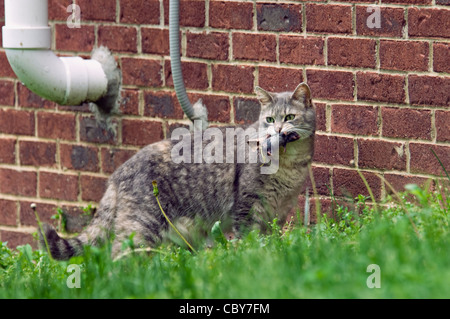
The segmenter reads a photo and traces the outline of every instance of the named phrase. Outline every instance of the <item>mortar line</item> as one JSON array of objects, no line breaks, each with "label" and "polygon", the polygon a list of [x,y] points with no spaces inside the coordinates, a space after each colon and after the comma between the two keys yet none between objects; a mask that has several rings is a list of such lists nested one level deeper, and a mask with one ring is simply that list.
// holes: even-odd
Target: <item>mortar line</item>
[{"label": "mortar line", "polygon": [[429,46],[429,66],[428,71],[431,72],[435,72],[433,71],[434,59],[434,51],[433,47],[434,41],[432,40],[428,42]]}]

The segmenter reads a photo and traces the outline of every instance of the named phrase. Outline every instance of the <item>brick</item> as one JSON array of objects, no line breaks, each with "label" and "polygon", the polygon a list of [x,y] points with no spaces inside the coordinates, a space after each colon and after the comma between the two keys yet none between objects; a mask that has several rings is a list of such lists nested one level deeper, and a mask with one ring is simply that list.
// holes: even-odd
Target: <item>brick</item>
[{"label": "brick", "polygon": [[[389,174],[384,174],[385,179],[396,192],[405,192],[405,186],[408,184],[415,184],[421,186],[419,187],[423,187],[428,183],[428,179],[426,178],[411,175]],[[387,185],[385,186],[386,192],[386,193],[390,194],[394,194],[391,188]]]},{"label": "brick", "polygon": [[382,108],[383,127],[382,132],[383,136],[407,139],[424,139],[431,140],[431,112],[426,110],[401,109],[395,108]]},{"label": "brick", "polygon": [[43,198],[55,199],[71,201],[76,201],[78,196],[78,176],[76,175],[63,174],[44,172],[40,172],[39,179],[39,196]]},{"label": "brick", "polygon": [[408,79],[409,83],[408,89],[409,91],[410,103],[416,105],[428,105],[443,106],[450,107],[450,78],[448,77],[418,76],[420,75],[410,75]]},{"label": "brick", "polygon": [[446,111],[436,111],[435,118],[436,131],[437,135],[436,137],[437,141],[449,142],[450,140],[450,112]]},{"label": "brick", "polygon": [[376,44],[375,40],[367,39],[336,38],[328,38],[328,63],[332,65],[347,66],[360,67],[375,68],[376,64]]},{"label": "brick", "polygon": [[229,29],[244,29],[248,30],[252,29],[253,25],[253,4],[246,2],[218,1],[210,1],[209,8],[209,23],[210,27],[216,28]]},{"label": "brick", "polygon": [[56,143],[46,142],[20,141],[19,144],[19,159],[21,165],[26,165],[39,166],[52,167],[56,166]]},{"label": "brick", "polygon": [[258,121],[261,107],[259,102],[257,99],[241,98],[234,98],[234,106],[235,122],[239,124],[251,124]]},{"label": "brick", "polygon": [[379,52],[380,56],[380,68],[385,69],[407,71],[428,71],[428,54],[429,50],[427,42],[401,41],[381,40]]},{"label": "brick", "polygon": [[145,28],[141,28],[142,46],[142,52],[145,53],[164,55],[170,55],[170,48],[168,38],[169,40],[169,30],[160,29],[152,28]]},{"label": "brick", "polygon": [[66,51],[92,52],[95,42],[95,27],[88,25],[81,25],[80,28],[70,28],[65,24],[55,24],[55,45],[57,50]]},{"label": "brick", "polygon": [[7,242],[7,246],[11,249],[15,249],[19,246],[30,244],[32,248],[33,249],[37,249],[37,243],[34,239],[32,234],[15,231],[0,230],[0,237],[2,241],[3,242]]},{"label": "brick", "polygon": [[116,18],[116,0],[98,0],[94,2],[89,0],[77,0],[77,4],[80,6],[81,12],[81,21],[85,22],[86,20],[91,21],[106,21],[115,22]]},{"label": "brick", "polygon": [[184,115],[183,111],[176,98],[175,92],[153,91],[144,91],[144,115],[147,116],[154,117],[178,119],[182,119]]},{"label": "brick", "polygon": [[41,137],[54,139],[73,140],[76,138],[76,119],[74,114],[48,113],[50,112],[38,112],[37,117],[37,123],[38,121],[37,130],[38,136]]},{"label": "brick", "polygon": [[[207,64],[203,63],[191,62],[182,62],[181,64],[182,72],[184,80],[185,87],[188,89],[194,89],[203,90],[207,89],[209,85],[208,81],[207,68]],[[166,86],[173,87],[173,81],[171,68],[170,61],[166,61],[165,68],[165,82]]]},{"label": "brick", "polygon": [[382,36],[402,38],[403,29],[406,24],[404,16],[404,8],[380,7],[380,28],[370,28],[366,20],[373,14],[373,10],[366,11],[370,7],[364,6],[356,6],[356,32],[358,35],[375,36],[381,37]]},{"label": "brick", "polygon": [[95,172],[99,171],[98,149],[96,147],[92,147],[75,145],[61,144],[60,146],[60,150],[61,166],[65,169],[69,169],[85,171],[91,171]]},{"label": "brick", "polygon": [[0,163],[10,164],[14,164],[15,162],[15,151],[16,139],[10,138],[0,138]]},{"label": "brick", "polygon": [[325,65],[323,52],[324,44],[324,39],[317,37],[310,37],[304,38],[303,36],[285,35],[280,35],[279,44],[280,57],[280,62],[285,63],[301,64],[312,65]]},{"label": "brick", "polygon": [[162,86],[162,69],[161,62],[157,60],[146,59],[138,58],[121,58],[122,64],[123,84],[128,85],[132,85],[150,87],[155,87]]},{"label": "brick", "polygon": [[120,108],[120,112],[121,114],[130,115],[139,115],[139,90],[135,89],[122,89],[121,94]]},{"label": "brick", "polygon": [[443,72],[450,73],[450,43],[433,43],[433,70],[436,72]]},{"label": "brick", "polygon": [[112,173],[119,167],[134,155],[137,151],[125,149],[111,148],[112,149],[106,148],[101,148],[102,165],[102,169],[104,173]]},{"label": "brick", "polygon": [[353,87],[354,89],[353,73],[340,71],[320,70],[307,69],[307,82],[310,87],[313,99],[316,98],[330,99],[345,100],[353,100]]},{"label": "brick", "polygon": [[434,2],[438,5],[450,5],[450,0],[437,0]]},{"label": "brick", "polygon": [[233,47],[233,58],[239,60],[269,61],[274,62],[276,61],[276,36],[273,34],[259,34],[233,33],[232,39]]},{"label": "brick", "polygon": [[417,8],[413,7],[408,9],[408,33],[410,37],[431,37],[450,38],[450,10],[443,9],[439,9]]},{"label": "brick", "polygon": [[302,30],[302,6],[299,4],[257,4],[256,8],[257,10],[257,26],[258,30],[267,31],[299,32],[303,31]]},{"label": "brick", "polygon": [[137,53],[137,31],[135,27],[111,26],[99,26],[98,31],[98,41],[99,45],[107,46],[112,52]]},{"label": "brick", "polygon": [[405,80],[404,76],[398,75],[384,74],[365,72],[357,72],[357,96],[358,100],[368,100],[380,102],[399,103],[405,103],[405,92],[404,90]]},{"label": "brick", "polygon": [[217,91],[221,91],[241,93],[253,93],[254,74],[254,67],[247,66],[225,65],[220,65],[216,64],[212,66],[212,86],[213,90]]},{"label": "brick", "polygon": [[314,105],[316,112],[316,130],[319,131],[323,131],[323,132],[327,131],[327,127],[326,122],[327,122],[326,117],[326,108],[327,108],[325,103],[314,103]]},{"label": "brick", "polygon": [[410,167],[411,173],[422,173],[435,175],[440,176],[445,176],[444,170],[442,168],[439,162],[434,155],[431,150],[432,148],[442,163],[444,167],[448,170],[450,166],[450,146],[444,146],[428,144],[414,143],[410,143],[410,152],[411,156],[410,163]]},{"label": "brick", "polygon": [[48,5],[48,12],[49,20],[67,21],[67,20],[71,14],[71,13],[67,12],[67,7],[72,4],[72,1],[68,0],[49,0]]},{"label": "brick", "polygon": [[345,33],[350,34],[352,31],[352,10],[351,6],[347,5],[316,4],[306,4],[306,16],[307,22],[306,28],[307,32],[336,33]]},{"label": "brick", "polygon": [[99,203],[106,189],[107,178],[103,177],[92,176],[86,175],[81,175],[80,179],[81,191],[81,196],[82,200],[87,201],[95,202]]},{"label": "brick", "polygon": [[114,133],[99,126],[99,125],[94,117],[80,117],[80,140],[86,142],[104,144],[104,143],[113,144],[117,144],[117,137]]},{"label": "brick", "polygon": [[120,1],[120,23],[141,24],[160,24],[160,9],[159,0],[127,0],[125,1]]},{"label": "brick", "polygon": [[166,128],[167,136],[170,137],[171,137],[174,130],[178,128],[186,128],[188,130],[190,129],[189,125],[182,123],[170,123],[172,124],[167,124]]},{"label": "brick", "polygon": [[35,132],[35,127],[34,112],[25,111],[12,109],[0,109],[0,132],[8,134],[21,135],[26,135],[33,136]]},{"label": "brick", "polygon": [[[16,76],[11,67],[7,59],[6,54],[5,52],[0,51],[0,77],[5,77],[16,78]],[[1,22],[0,24],[1,26]],[[1,40],[1,36],[0,38]]]},{"label": "brick", "polygon": [[378,108],[372,106],[350,105],[332,105],[331,110],[332,110],[331,117],[331,132],[363,135],[378,135]]},{"label": "brick", "polygon": [[230,112],[231,108],[230,101],[228,96],[218,95],[194,94],[188,94],[191,101],[195,102],[201,98],[204,104],[207,108],[208,114],[208,120],[214,122],[230,123]]},{"label": "brick", "polygon": [[51,218],[57,213],[58,206],[51,204],[42,203],[36,202],[24,201],[20,201],[20,224],[24,226],[32,226],[37,227],[38,225],[36,220],[36,216],[34,212],[30,207],[32,203],[36,203],[36,211],[39,215],[39,218],[41,222],[50,224],[57,227],[58,223],[57,220]]},{"label": "brick", "polygon": [[[365,196],[369,196],[369,192],[363,181],[357,171],[353,170],[348,170],[344,169],[334,168],[333,171],[333,185],[334,195],[354,198],[361,194]],[[371,189],[375,199],[380,199],[381,195],[381,181],[379,177],[372,173],[366,172],[361,172],[368,184]]]},{"label": "brick", "polygon": [[147,121],[135,119],[123,119],[122,122],[122,134],[123,144],[130,145],[140,146],[144,146],[162,140],[164,137],[162,123],[153,121]]},{"label": "brick", "polygon": [[0,105],[10,106],[14,106],[15,101],[14,88],[15,85],[13,81],[5,80],[0,80]]},{"label": "brick", "polygon": [[[331,176],[329,168],[317,167],[312,166],[312,169],[314,181],[318,196],[319,195],[330,196],[331,184],[331,179],[330,181]],[[308,187],[310,195],[312,196],[314,195],[314,191],[311,180],[310,175],[306,181],[306,187]],[[311,209],[311,213],[316,211]]]},{"label": "brick", "polygon": [[0,169],[0,193],[16,195],[23,196],[36,197],[36,192],[37,178],[35,172],[24,171],[9,169]]},{"label": "brick", "polygon": [[273,92],[277,92],[294,91],[297,86],[303,81],[302,70],[298,68],[285,68],[271,67],[259,66],[259,74],[258,85],[268,91]]},{"label": "brick", "polygon": [[18,97],[19,105],[23,107],[31,108],[46,109],[55,109],[57,104],[53,102],[41,97],[35,93],[31,91],[25,86],[21,83],[18,83],[17,89],[18,93]]},{"label": "brick", "polygon": [[[180,26],[201,27],[205,27],[205,2],[202,0],[181,0],[179,4],[179,9],[180,15],[179,20]],[[165,25],[169,25],[169,0],[164,0],[164,17]]]},{"label": "brick", "polygon": [[201,58],[215,60],[227,60],[228,58],[229,42],[228,33],[209,32],[211,33],[193,33],[188,31],[186,34],[187,43],[186,46],[186,56],[191,57]]},{"label": "brick", "polygon": [[[330,171],[328,168],[312,166],[313,175],[316,189],[318,195],[330,196],[331,183],[330,180],[331,174],[330,176]],[[308,188],[308,193],[312,196],[314,196],[314,192],[310,176],[308,176],[304,184],[301,188],[300,194],[304,194],[306,191]],[[310,212],[315,212],[314,210],[310,210]],[[302,205],[303,210],[304,205]]]},{"label": "brick", "polygon": [[0,225],[5,226],[17,226],[17,205],[15,201],[0,199],[1,214],[0,215]]},{"label": "brick", "polygon": [[402,143],[395,143],[379,140],[358,139],[358,164],[360,168],[372,168],[384,170],[406,170],[406,156],[405,145]]},{"label": "brick", "polygon": [[334,136],[328,136],[324,135],[316,134],[315,139],[315,144],[313,161],[317,163],[321,163],[330,164],[334,165],[337,164],[348,166],[354,166],[354,147],[353,138],[342,137]]}]

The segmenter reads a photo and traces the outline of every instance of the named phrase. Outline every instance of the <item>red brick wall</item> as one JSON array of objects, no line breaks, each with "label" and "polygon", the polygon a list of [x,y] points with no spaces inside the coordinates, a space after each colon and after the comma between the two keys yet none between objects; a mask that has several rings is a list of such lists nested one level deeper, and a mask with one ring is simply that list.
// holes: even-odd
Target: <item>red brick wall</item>
[{"label": "red brick wall", "polygon": [[[337,196],[353,196],[367,192],[355,168],[362,169],[376,197],[381,199],[391,192],[377,175],[381,175],[399,189],[407,182],[421,182],[444,173],[429,148],[436,152],[446,167],[450,169],[450,10],[449,0],[376,0],[380,9],[381,28],[369,28],[367,7],[375,2],[370,0],[302,1],[249,1],[181,0],[181,40],[182,64],[187,90],[192,101],[201,97],[207,105],[211,121],[216,124],[251,122],[256,118],[259,109],[253,94],[255,84],[274,91],[292,90],[301,81],[308,81],[317,107],[317,138],[314,169],[319,193],[324,204],[329,203],[329,189]],[[122,115],[114,118],[119,133],[115,136],[97,127],[86,105],[79,107],[60,106],[40,98],[21,85],[8,65],[4,51],[0,48],[0,240],[9,241],[12,246],[30,241],[36,225],[29,203],[35,202],[42,219],[49,222],[59,206],[74,217],[82,213],[81,207],[100,201],[107,177],[121,164],[144,145],[169,137],[172,129],[186,122],[175,96],[171,77],[168,38],[168,0],[75,0],[81,9],[81,29],[69,29],[65,23],[69,15],[65,10],[72,0],[50,0],[50,23],[53,28],[54,50],[61,54],[88,56],[94,47],[105,44],[113,51],[123,71]],[[4,25],[3,0],[0,0],[0,24]]]}]

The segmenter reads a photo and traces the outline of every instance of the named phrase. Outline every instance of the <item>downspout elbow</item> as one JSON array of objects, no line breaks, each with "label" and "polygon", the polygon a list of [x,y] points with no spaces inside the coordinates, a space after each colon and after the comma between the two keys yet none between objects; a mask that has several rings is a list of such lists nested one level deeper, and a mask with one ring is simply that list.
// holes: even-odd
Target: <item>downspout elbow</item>
[{"label": "downspout elbow", "polygon": [[29,89],[44,98],[55,102],[61,105],[79,105],[85,102],[97,100],[105,94],[107,90],[107,79],[100,63],[94,60],[85,60],[79,57],[57,57],[51,50],[33,49],[15,49],[7,48],[5,51],[10,65],[20,81]]},{"label": "downspout elbow", "polygon": [[79,105],[85,102],[98,100],[108,91],[108,80],[100,62],[93,60],[85,60],[79,57],[58,57],[50,50],[51,44],[51,31],[48,25],[48,0],[5,0],[5,25],[3,29],[3,44],[9,63],[20,81],[32,91],[40,96],[63,105]]}]

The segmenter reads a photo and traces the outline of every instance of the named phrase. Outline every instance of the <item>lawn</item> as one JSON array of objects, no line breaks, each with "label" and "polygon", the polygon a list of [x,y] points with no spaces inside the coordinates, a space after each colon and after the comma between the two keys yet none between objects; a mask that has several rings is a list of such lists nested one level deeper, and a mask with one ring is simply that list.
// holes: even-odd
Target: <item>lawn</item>
[{"label": "lawn", "polygon": [[[441,181],[432,193],[413,185],[408,185],[408,192],[394,195],[378,205],[366,205],[367,198],[359,196],[355,206],[337,205],[332,216],[323,214],[316,225],[304,226],[300,223],[285,230],[272,223],[270,235],[262,235],[254,231],[240,240],[222,243],[218,241],[212,246],[197,247],[196,252],[171,244],[159,247],[149,254],[137,251],[113,262],[109,256],[110,247],[87,248],[85,256],[73,258],[68,263],[51,260],[45,252],[32,250],[27,244],[12,252],[3,242],[0,249],[0,298],[446,298],[450,297],[450,241],[448,188],[444,189]],[[132,247],[132,239],[123,246]]]}]

